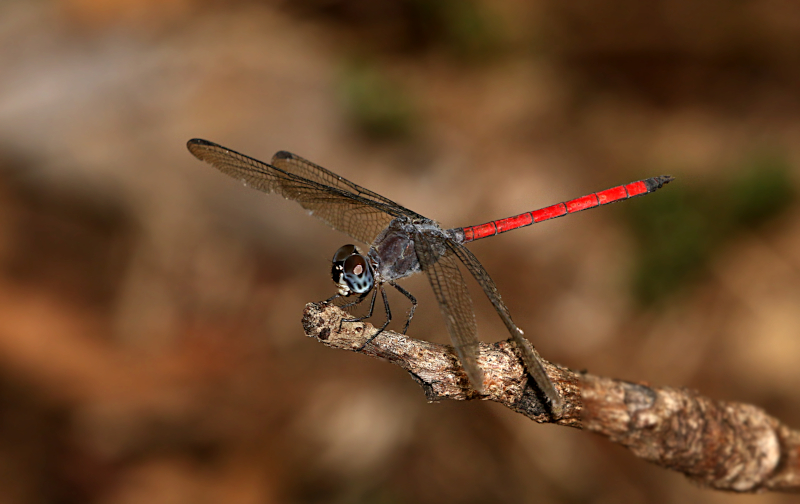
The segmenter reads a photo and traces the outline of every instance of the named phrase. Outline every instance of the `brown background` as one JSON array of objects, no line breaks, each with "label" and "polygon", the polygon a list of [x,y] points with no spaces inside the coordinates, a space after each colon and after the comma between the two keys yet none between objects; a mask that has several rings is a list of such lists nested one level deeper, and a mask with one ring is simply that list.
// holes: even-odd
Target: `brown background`
[{"label": "brown background", "polygon": [[[534,424],[492,403],[426,404],[418,386],[396,368],[352,354],[330,351],[303,336],[300,321],[303,304],[330,297],[329,258],[348,238],[313,220],[296,205],[243,188],[191,157],[184,146],[189,137],[203,137],[267,161],[279,148],[294,151],[448,226],[476,224],[665,172],[678,180],[654,195],[476,243],[472,248],[496,281],[517,322],[546,358],[576,369],[659,385],[687,386],[719,399],[753,402],[793,426],[800,425],[800,212],[794,198],[800,149],[800,6],[791,1],[524,1],[334,0],[227,2],[191,0],[5,0],[0,12],[0,503],[351,503],[515,502],[566,503],[791,502],[791,495],[736,496],[699,489],[681,476],[641,462],[618,446],[581,431]],[[425,278],[403,282],[422,303],[409,333],[445,343],[444,326]],[[491,308],[474,289],[480,333],[487,342],[507,337]],[[406,309],[401,298],[391,298],[397,315]]]}]

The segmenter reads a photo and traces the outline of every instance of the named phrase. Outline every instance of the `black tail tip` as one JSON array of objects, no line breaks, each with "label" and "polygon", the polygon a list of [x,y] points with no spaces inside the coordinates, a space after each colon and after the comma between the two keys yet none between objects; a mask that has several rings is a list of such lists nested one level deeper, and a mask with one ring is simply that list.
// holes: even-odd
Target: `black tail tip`
[{"label": "black tail tip", "polygon": [[644,182],[647,186],[649,192],[654,191],[662,187],[675,179],[670,175],[662,175],[664,176],[659,176],[648,179]]}]

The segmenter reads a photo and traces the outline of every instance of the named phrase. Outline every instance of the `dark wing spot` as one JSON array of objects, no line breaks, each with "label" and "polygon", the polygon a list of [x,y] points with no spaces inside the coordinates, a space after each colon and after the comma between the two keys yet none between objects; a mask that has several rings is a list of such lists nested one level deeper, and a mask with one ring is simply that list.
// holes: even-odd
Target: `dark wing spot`
[{"label": "dark wing spot", "polygon": [[192,139],[187,142],[187,146],[194,145],[213,146],[217,145],[213,143],[203,139],[195,138],[193,139]]}]

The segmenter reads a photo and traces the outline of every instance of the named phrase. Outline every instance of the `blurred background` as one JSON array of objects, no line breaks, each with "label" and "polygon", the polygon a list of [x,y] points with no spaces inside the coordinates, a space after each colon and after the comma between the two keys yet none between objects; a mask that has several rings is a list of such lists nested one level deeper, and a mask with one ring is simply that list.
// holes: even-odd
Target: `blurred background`
[{"label": "blurred background", "polygon": [[[649,465],[602,438],[577,430],[536,424],[493,403],[426,403],[419,387],[396,367],[346,352],[334,352],[303,336],[300,320],[304,304],[332,296],[329,258],[349,238],[310,218],[298,205],[248,189],[191,157],[185,141],[199,136],[266,161],[279,149],[291,150],[449,227],[482,223],[654,175],[673,174],[677,181],[653,195],[516,231],[471,245],[496,282],[517,322],[546,358],[572,368],[634,381],[694,388],[713,398],[754,403],[796,428],[800,423],[800,209],[795,198],[800,158],[800,4],[776,0],[725,1],[389,0],[218,1],[204,0],[3,0],[0,11],[0,503],[367,503],[514,502],[564,503],[791,502],[786,495],[737,496],[699,489],[680,475]],[[446,343],[445,327],[424,277],[402,283],[421,301],[410,335]],[[508,335],[479,290],[472,288],[483,341],[505,339]],[[398,320],[408,305],[398,295],[391,298]]]}]

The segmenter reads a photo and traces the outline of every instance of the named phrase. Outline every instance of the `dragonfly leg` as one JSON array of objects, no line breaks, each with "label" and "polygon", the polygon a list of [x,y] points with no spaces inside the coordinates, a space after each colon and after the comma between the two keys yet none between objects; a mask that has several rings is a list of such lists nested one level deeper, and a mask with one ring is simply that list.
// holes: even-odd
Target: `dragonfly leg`
[{"label": "dragonfly leg", "polygon": [[330,304],[333,300],[339,297],[341,297],[341,294],[337,293],[323,301],[321,302],[325,304]]},{"label": "dragonfly leg", "polygon": [[[356,300],[339,306],[339,308],[348,308],[360,304],[366,297],[368,293],[363,293],[365,294],[360,295]],[[375,297],[374,292],[373,294],[370,307],[369,314],[362,318],[369,318],[372,313],[372,309],[374,305]],[[360,320],[362,319],[357,319]]]},{"label": "dragonfly leg", "polygon": [[[359,317],[344,319],[340,319],[339,329],[341,332],[341,327],[343,322],[357,322],[371,317],[373,313],[374,307],[377,291],[373,289],[373,292],[370,303],[370,306],[367,314],[363,316]],[[366,292],[361,295],[354,301],[341,306],[340,308],[345,308],[353,306],[361,303],[367,296],[368,292]]]},{"label": "dragonfly leg", "polygon": [[[386,314],[386,320],[379,330],[369,337],[367,341],[362,344],[359,350],[363,349],[366,345],[372,342],[376,337],[382,333],[392,320],[391,312],[386,294],[382,284],[378,284],[378,289],[380,290]],[[374,295],[373,297],[373,303],[374,301]]]},{"label": "dragonfly leg", "polygon": [[[358,297],[355,301],[339,306],[339,308],[347,308],[358,304],[364,301],[367,294],[366,292]],[[336,299],[340,297],[344,297],[339,293],[337,293],[332,296],[321,302],[325,304],[330,304]],[[343,321],[351,321],[346,319],[340,319],[339,330],[341,332],[341,326]],[[374,305],[374,296],[373,294],[372,304]],[[372,312],[372,308],[370,308],[370,315]]]},{"label": "dragonfly leg", "polygon": [[401,293],[408,298],[411,303],[411,308],[408,314],[406,322],[402,332],[405,336],[410,323],[413,317],[418,304],[416,298],[409,292],[397,284],[393,282],[388,283]]}]

